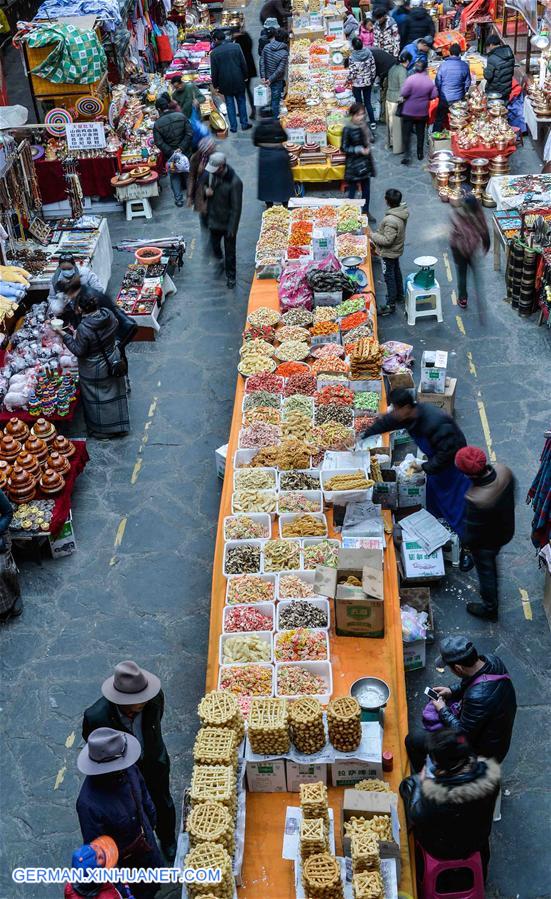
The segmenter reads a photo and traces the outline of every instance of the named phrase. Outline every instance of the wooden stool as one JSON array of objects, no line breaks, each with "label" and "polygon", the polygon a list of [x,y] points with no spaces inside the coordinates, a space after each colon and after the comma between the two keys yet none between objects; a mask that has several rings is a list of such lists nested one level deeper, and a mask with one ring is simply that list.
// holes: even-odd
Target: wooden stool
[{"label": "wooden stool", "polygon": [[[417,851],[421,853],[423,860],[423,876],[418,890],[419,899],[485,899],[484,881],[481,854],[477,852],[464,859],[446,860],[440,860],[433,857],[416,841]],[[452,892],[440,892],[437,888],[438,877],[442,873],[454,869],[458,870],[467,869],[472,872],[473,882],[469,889]]]},{"label": "wooden stool", "polygon": [[[411,275],[406,279],[407,287],[407,293],[405,307],[408,319],[408,325],[415,325],[417,319],[436,315],[438,322],[443,322],[440,287],[438,281],[435,279],[433,286],[429,288],[422,287],[415,284]],[[418,309],[418,302],[426,303],[431,301],[431,307],[422,309]]]},{"label": "wooden stool", "polygon": [[126,220],[129,221],[136,218],[144,217],[147,219],[152,219],[152,211],[150,201],[146,198],[139,199],[130,199],[126,201]]}]

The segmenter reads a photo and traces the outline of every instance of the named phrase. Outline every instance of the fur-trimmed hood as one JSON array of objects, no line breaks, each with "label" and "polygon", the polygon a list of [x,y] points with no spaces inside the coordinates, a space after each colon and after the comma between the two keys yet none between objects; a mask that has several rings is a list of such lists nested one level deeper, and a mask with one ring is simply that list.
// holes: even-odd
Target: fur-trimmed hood
[{"label": "fur-trimmed hood", "polygon": [[449,804],[460,804],[480,800],[493,794],[499,786],[501,779],[500,765],[493,759],[486,759],[479,756],[477,766],[471,774],[470,779],[466,779],[465,774],[460,774],[454,777],[445,778],[445,782],[425,778],[421,785],[422,794],[426,799],[439,805]]}]

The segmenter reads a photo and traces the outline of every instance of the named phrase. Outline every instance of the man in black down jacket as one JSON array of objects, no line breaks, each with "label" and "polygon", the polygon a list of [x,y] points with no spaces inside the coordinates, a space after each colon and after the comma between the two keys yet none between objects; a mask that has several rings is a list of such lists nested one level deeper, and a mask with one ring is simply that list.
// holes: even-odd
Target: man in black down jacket
[{"label": "man in black down jacket", "polygon": [[435,32],[435,25],[433,17],[425,10],[421,3],[417,3],[416,0],[412,0],[411,7],[408,15],[404,22],[402,30],[400,34],[404,46],[421,38],[429,35],[434,38]]},{"label": "man in black down jacket", "polygon": [[246,84],[249,77],[248,67],[243,52],[238,44],[226,39],[225,33],[218,28],[213,35],[214,44],[210,57],[212,86],[224,95],[231,133],[237,132],[236,102],[242,130],[249,130],[253,126],[248,122],[246,100]]},{"label": "man in black down jacket", "polygon": [[486,454],[479,447],[467,446],[460,450],[455,457],[455,466],[470,478],[471,485],[466,493],[462,533],[462,543],[469,548],[475,563],[479,579],[481,603],[467,603],[467,611],[474,616],[495,622],[498,617],[498,590],[497,557],[501,548],[513,539],[515,527],[515,480],[510,468],[500,463],[488,464]]},{"label": "man in black down jacket", "polygon": [[[174,153],[179,150],[189,159],[192,152],[193,131],[190,122],[184,114],[178,111],[170,110],[168,98],[162,97],[157,100],[156,106],[161,114],[153,126],[153,138],[156,145],[162,153],[166,163]],[[187,177],[185,172],[169,172],[170,182],[176,205],[180,207],[183,206]]]},{"label": "man in black down jacket", "polygon": [[167,861],[173,862],[176,851],[176,813],[169,786],[170,762],[162,734],[161,725],[164,709],[164,696],[158,677],[140,668],[134,661],[123,661],[115,667],[114,674],[102,684],[103,697],[84,711],[82,734],[85,741],[95,729],[105,727],[131,734],[140,741],[142,753],[138,764],[156,809],[157,819],[155,828]]},{"label": "man in black down jacket", "polygon": [[437,517],[444,517],[453,529],[459,533],[463,515],[464,496],[469,484],[468,479],[455,468],[454,461],[457,451],[466,445],[465,436],[452,418],[437,407],[429,403],[417,404],[408,389],[399,388],[392,391],[389,398],[393,408],[392,412],[376,418],[374,422],[361,436],[365,437],[405,428],[420,448],[428,456],[428,461],[416,466],[427,474],[427,509]]},{"label": "man in black down jacket", "polygon": [[[207,202],[207,225],[210,232],[214,256],[221,261],[225,258],[225,269],[228,288],[234,288],[236,283],[236,239],[241,213],[243,184],[233,169],[227,165],[225,155],[219,151],[211,155],[207,163],[203,177]],[[224,242],[224,257],[222,253],[222,238]]]},{"label": "man in black down jacket", "polygon": [[430,764],[421,772],[404,779],[400,785],[400,794],[403,800],[408,824],[413,830],[416,839],[431,856],[438,859],[463,859],[478,851],[481,853],[485,876],[489,859],[489,840],[495,803],[500,787],[501,778],[499,765],[495,760],[478,757],[472,751],[465,737],[450,729],[431,734],[429,741]]},{"label": "man in black down jacket", "polygon": [[496,35],[492,35],[488,39],[486,46],[487,56],[487,63],[483,73],[486,80],[485,93],[499,93],[507,105],[511,91],[515,64],[515,58],[512,50],[508,45],[504,45]]},{"label": "man in black down jacket", "polygon": [[[485,758],[493,758],[501,763],[509,750],[517,705],[515,690],[503,661],[496,655],[480,656],[470,639],[462,634],[442,639],[440,646],[442,663],[461,679],[461,684],[452,687],[438,686],[432,687],[439,695],[439,700],[432,700],[443,726],[459,731],[465,735],[474,751]],[[416,732],[406,736],[406,748],[414,771],[421,770],[427,750],[429,736],[428,732]],[[461,702],[460,714],[455,714],[448,705],[455,702]]]},{"label": "man in black down jacket", "polygon": [[266,19],[275,18],[279,26],[283,28],[287,28],[289,18],[293,17],[290,5],[280,0],[266,0],[261,8],[259,18],[262,25],[266,24]]}]

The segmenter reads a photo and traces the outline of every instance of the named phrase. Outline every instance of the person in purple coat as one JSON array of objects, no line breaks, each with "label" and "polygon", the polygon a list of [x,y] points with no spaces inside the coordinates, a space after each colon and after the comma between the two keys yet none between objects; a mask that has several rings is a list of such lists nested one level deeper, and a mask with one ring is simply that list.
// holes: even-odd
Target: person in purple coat
[{"label": "person in purple coat", "polygon": [[438,96],[437,89],[427,72],[427,62],[419,59],[415,65],[413,74],[405,80],[401,93],[404,154],[401,163],[407,166],[411,160],[411,139],[414,129],[417,137],[417,158],[422,161],[424,154],[425,131],[428,118],[430,101]]}]

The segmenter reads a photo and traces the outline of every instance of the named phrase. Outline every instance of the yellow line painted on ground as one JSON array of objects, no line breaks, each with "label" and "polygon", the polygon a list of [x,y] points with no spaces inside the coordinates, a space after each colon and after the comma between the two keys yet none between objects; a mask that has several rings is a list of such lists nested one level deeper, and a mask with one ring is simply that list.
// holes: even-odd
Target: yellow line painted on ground
[{"label": "yellow line painted on ground", "polygon": [[451,295],[452,304],[457,306],[457,295],[455,290],[452,290]]},{"label": "yellow line painted on ground", "polygon": [[443,255],[444,266],[446,271],[446,275],[449,283],[451,283],[453,280],[449,259],[447,252],[444,252]]},{"label": "yellow line painted on ground", "polygon": [[467,351],[467,356],[469,367],[469,371],[476,379],[477,375],[477,371],[474,363],[473,358],[471,351]]},{"label": "yellow line painted on ground", "polygon": [[134,466],[131,478],[131,484],[134,485],[138,479],[139,473],[141,469],[143,460],[139,457]]},{"label": "yellow line painted on ground", "polygon": [[485,407],[483,401],[481,400],[477,400],[477,404],[482,427],[488,452],[488,457],[491,462],[496,462],[496,456],[493,447],[492,439]]},{"label": "yellow line painted on ground", "polygon": [[67,738],[65,742],[65,747],[68,749],[72,748],[73,745],[75,741],[76,736],[74,730]]},{"label": "yellow line painted on ground", "polygon": [[463,336],[466,336],[466,334],[463,322],[461,317],[458,313],[458,315],[456,315],[456,322],[459,330]]},{"label": "yellow line painted on ground", "polygon": [[531,604],[527,591],[523,588],[519,588],[521,598],[521,602],[523,607],[523,611],[525,619],[530,621],[534,619],[533,618]]},{"label": "yellow line painted on ground", "polygon": [[120,546],[122,542],[127,522],[127,516],[123,516],[120,521],[116,533],[114,544],[115,548]]},{"label": "yellow line painted on ground", "polygon": [[152,402],[149,408],[148,415],[149,418],[153,417],[154,414],[156,410],[157,405],[158,397],[154,397]]},{"label": "yellow line painted on ground", "polygon": [[58,789],[61,785],[64,779],[65,775],[67,769],[65,765],[61,768],[60,768],[57,774],[54,786],[54,791]]},{"label": "yellow line painted on ground", "polygon": [[113,567],[118,561],[118,556],[114,555],[115,556],[111,557],[109,564],[110,567]]},{"label": "yellow line painted on ground", "polygon": [[188,259],[192,258],[196,243],[196,239],[194,238],[193,238],[190,245],[189,249],[186,253]]}]

